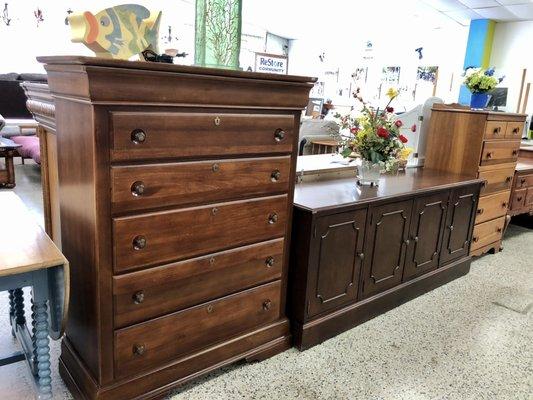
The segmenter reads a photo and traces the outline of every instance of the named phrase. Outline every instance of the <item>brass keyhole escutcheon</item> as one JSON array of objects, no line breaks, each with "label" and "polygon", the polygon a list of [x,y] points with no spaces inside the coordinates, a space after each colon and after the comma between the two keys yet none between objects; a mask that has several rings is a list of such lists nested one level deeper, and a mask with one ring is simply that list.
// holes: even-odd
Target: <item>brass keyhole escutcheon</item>
[{"label": "brass keyhole escutcheon", "polygon": [[212,313],[214,310],[213,305],[208,305],[206,311],[207,309],[207,313]]},{"label": "brass keyhole escutcheon", "polygon": [[214,265],[215,263],[215,257],[211,257],[209,260],[210,265]]},{"label": "brass keyhole escutcheon", "polygon": [[218,116],[214,118],[214,122],[215,126],[219,126],[221,122],[221,120]]},{"label": "brass keyhole escutcheon", "polygon": [[145,248],[147,241],[145,236],[139,235],[133,239],[132,243],[134,250],[140,250],[144,248]]},{"label": "brass keyhole escutcheon", "polygon": [[220,167],[218,163],[216,163],[212,165],[212,171],[214,172],[218,172],[220,169]]},{"label": "brass keyhole escutcheon", "polygon": [[212,207],[211,213],[213,216],[217,214],[219,211],[219,209],[215,207],[213,209]]}]

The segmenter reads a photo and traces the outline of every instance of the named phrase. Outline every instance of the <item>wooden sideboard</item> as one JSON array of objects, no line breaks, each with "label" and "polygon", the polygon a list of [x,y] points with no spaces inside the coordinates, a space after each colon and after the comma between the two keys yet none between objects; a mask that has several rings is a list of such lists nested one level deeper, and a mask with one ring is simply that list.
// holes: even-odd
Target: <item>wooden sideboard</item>
[{"label": "wooden sideboard", "polygon": [[501,240],[507,222],[506,218],[509,202],[514,172],[518,156],[521,138],[527,115],[484,111],[474,111],[467,108],[454,108],[444,105],[435,105],[432,111],[426,156],[425,167],[470,176],[478,177],[483,180],[471,250],[472,255],[480,255],[488,251],[501,251]]},{"label": "wooden sideboard", "polygon": [[397,176],[383,176],[378,187],[358,187],[353,178],[297,184],[295,189],[293,234],[291,252],[290,289],[291,320],[296,346],[300,349],[306,349],[405,302],[467,273],[470,267],[469,251],[480,186],[480,180],[427,169],[409,169]]},{"label": "wooden sideboard", "polygon": [[533,158],[519,158],[515,171],[511,196],[509,215],[514,216],[522,214],[528,214],[533,215]]},{"label": "wooden sideboard", "polygon": [[82,57],[43,57],[54,105],[58,196],[61,238],[62,250],[72,265],[70,314],[59,362],[60,373],[74,396],[92,399],[152,398],[202,374],[241,359],[260,360],[288,348],[292,343],[286,309],[287,278],[299,120],[315,78],[300,77]]}]

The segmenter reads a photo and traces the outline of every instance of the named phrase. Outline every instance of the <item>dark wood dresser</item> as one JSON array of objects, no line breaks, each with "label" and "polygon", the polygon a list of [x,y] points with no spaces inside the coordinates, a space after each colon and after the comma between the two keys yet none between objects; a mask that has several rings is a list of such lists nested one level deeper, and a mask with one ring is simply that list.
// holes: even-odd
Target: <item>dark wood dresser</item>
[{"label": "dark wood dresser", "polygon": [[60,373],[75,397],[94,399],[127,399],[156,397],[182,383],[234,361],[263,359],[290,347],[291,340],[286,308],[287,277],[299,119],[314,80],[310,78],[81,57],[42,57],[55,105],[59,202],[62,250],[71,263],[71,299],[69,319],[60,359]]},{"label": "dark wood dresser", "polygon": [[396,176],[383,176],[378,187],[358,187],[353,178],[297,184],[295,189],[293,235],[291,252],[290,291],[291,319],[296,345],[299,349],[306,349],[428,291],[465,274],[469,271],[471,259],[469,253],[481,181],[476,179],[427,169],[410,169]]},{"label": "dark wood dresser", "polygon": [[486,252],[501,250],[501,240],[505,228],[513,177],[519,151],[520,143],[527,115],[486,111],[474,111],[467,108],[459,108],[436,104],[432,110],[426,155],[425,167],[470,176],[478,177],[483,180],[471,251],[473,255],[480,255]]}]

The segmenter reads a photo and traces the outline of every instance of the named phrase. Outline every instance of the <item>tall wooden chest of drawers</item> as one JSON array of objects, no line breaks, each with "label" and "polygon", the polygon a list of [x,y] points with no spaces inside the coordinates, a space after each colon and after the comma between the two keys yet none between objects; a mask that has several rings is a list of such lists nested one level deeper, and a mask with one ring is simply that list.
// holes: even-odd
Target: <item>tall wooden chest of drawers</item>
[{"label": "tall wooden chest of drawers", "polygon": [[476,111],[465,108],[456,108],[444,105],[435,105],[432,111],[426,156],[425,167],[477,177],[483,179],[471,247],[471,255],[480,255],[490,250],[497,251],[501,250],[501,239],[505,226],[514,172],[518,156],[521,138],[525,124],[526,115],[485,111]]},{"label": "tall wooden chest of drawers", "polygon": [[60,373],[75,396],[92,399],[154,398],[186,381],[239,359],[255,360],[265,358],[290,347],[290,333],[286,310],[288,255],[300,112],[307,102],[314,79],[309,78],[80,57],[42,57],[55,103],[62,250],[72,264],[70,315],[60,359]]}]

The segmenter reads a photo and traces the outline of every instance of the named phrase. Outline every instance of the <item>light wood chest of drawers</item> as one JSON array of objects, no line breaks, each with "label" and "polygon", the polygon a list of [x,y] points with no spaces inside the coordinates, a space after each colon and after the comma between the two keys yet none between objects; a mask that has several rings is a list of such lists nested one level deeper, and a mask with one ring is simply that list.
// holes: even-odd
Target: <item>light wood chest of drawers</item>
[{"label": "light wood chest of drawers", "polygon": [[467,108],[456,108],[444,105],[435,105],[432,111],[426,156],[425,167],[482,178],[484,182],[481,190],[476,219],[470,251],[472,255],[480,255],[490,250],[498,252],[501,248],[501,240],[506,224],[505,216],[508,210],[514,172],[518,156],[521,138],[525,123],[526,115],[485,111],[474,111]]},{"label": "light wood chest of drawers", "polygon": [[300,113],[315,79],[80,57],[43,57],[55,103],[62,250],[72,263],[70,314],[60,360],[60,373],[75,396],[92,399],[153,398],[203,373],[241,359],[263,359],[289,347],[290,333],[286,310],[288,252]]}]

